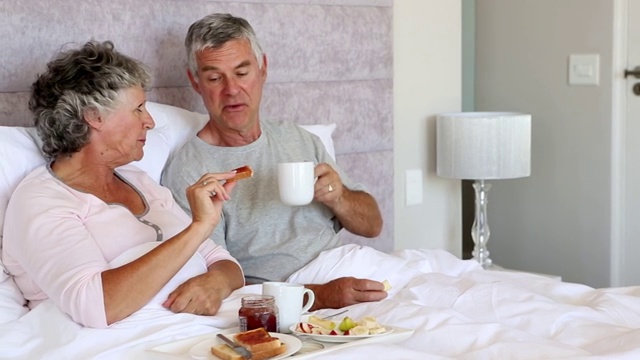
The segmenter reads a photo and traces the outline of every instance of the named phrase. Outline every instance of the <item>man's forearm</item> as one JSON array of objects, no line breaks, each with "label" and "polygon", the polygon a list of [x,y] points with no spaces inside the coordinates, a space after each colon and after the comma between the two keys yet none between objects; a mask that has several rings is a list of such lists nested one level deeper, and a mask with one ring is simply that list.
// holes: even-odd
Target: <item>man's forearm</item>
[{"label": "man's forearm", "polygon": [[383,222],[379,208],[375,199],[369,194],[363,191],[351,191],[345,187],[343,195],[334,208],[332,209],[343,227],[352,233],[366,237],[374,237],[379,235],[382,229]]}]

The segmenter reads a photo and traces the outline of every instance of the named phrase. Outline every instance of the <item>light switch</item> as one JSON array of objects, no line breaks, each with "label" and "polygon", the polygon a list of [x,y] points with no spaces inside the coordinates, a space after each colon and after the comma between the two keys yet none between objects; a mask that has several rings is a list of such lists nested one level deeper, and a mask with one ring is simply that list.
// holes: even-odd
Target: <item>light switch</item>
[{"label": "light switch", "polygon": [[417,205],[423,203],[423,186],[422,169],[413,169],[411,170],[406,170],[405,176],[406,184],[405,190],[406,194],[406,206]]},{"label": "light switch", "polygon": [[569,85],[575,86],[590,85],[599,85],[599,54],[571,54],[569,58],[568,73],[569,80]]}]

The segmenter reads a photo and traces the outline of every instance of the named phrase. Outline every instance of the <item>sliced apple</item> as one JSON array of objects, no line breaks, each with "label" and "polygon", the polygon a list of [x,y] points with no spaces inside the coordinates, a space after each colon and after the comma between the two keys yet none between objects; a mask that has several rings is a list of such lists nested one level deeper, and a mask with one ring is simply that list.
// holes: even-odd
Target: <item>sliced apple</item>
[{"label": "sliced apple", "polygon": [[302,323],[298,323],[296,327],[296,330],[303,333],[312,333],[312,331],[314,327],[312,324],[301,322]]},{"label": "sliced apple", "polygon": [[317,325],[329,330],[333,330],[336,326],[335,322],[332,321],[327,319],[323,319],[313,315],[308,318],[309,323]]}]

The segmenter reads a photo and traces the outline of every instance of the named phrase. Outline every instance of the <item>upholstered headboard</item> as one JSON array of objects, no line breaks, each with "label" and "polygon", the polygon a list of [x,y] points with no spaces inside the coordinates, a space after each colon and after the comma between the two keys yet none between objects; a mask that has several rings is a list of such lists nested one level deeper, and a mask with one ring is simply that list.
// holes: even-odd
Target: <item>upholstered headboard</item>
[{"label": "upholstered headboard", "polygon": [[32,126],[27,104],[29,87],[36,75],[55,52],[66,43],[83,43],[90,39],[113,41],[119,50],[141,60],[151,68],[154,76],[154,86],[147,99],[168,104],[199,112],[205,112],[199,98],[189,86],[185,75],[186,59],[182,44],[188,25],[208,13],[227,12],[246,18],[253,26],[268,58],[268,77],[262,104],[262,118],[287,119],[302,125],[335,123],[337,127],[333,135],[338,164],[347,170],[352,178],[365,184],[380,204],[385,223],[382,234],[374,240],[364,239],[342,232],[343,241],[370,245],[382,251],[393,250],[393,203],[392,0],[257,0],[235,1],[177,0],[91,0],[78,2],[61,0],[0,0],[0,33],[5,34],[0,42],[0,126]]}]

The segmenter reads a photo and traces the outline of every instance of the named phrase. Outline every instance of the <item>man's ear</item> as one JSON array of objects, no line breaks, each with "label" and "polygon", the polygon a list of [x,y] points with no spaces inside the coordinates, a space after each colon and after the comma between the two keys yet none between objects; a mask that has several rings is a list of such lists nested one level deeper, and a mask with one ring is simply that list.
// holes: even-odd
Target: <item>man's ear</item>
[{"label": "man's ear", "polygon": [[263,63],[262,70],[261,68],[263,80],[267,81],[266,80],[267,74],[267,67],[268,69],[267,62],[267,58],[266,54],[263,54]]},{"label": "man's ear", "polygon": [[88,123],[89,126],[95,129],[100,129],[103,125],[104,123],[99,111],[95,108],[91,107],[92,108],[87,108],[83,110],[83,116],[84,120]]},{"label": "man's ear", "polygon": [[190,69],[187,69],[187,75],[193,89],[199,94],[200,94],[199,85],[198,80],[195,78]]}]

